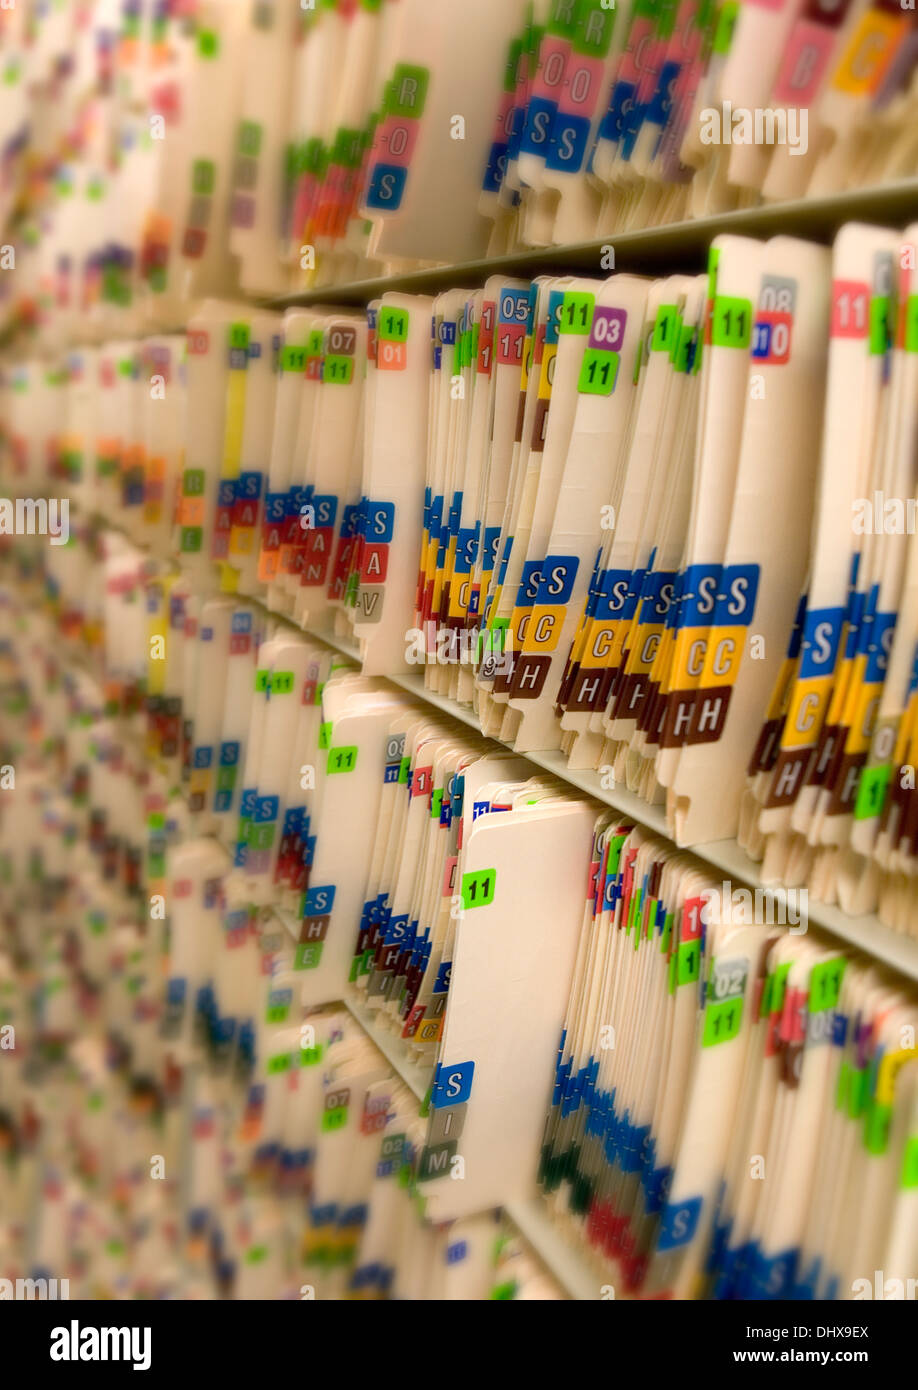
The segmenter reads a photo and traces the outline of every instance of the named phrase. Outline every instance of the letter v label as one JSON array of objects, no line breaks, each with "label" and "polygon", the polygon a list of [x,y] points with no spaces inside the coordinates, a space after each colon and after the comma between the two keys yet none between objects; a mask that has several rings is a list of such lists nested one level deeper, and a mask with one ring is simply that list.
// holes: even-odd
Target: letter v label
[{"label": "letter v label", "polygon": [[373,588],[362,587],[359,591],[358,598],[358,603],[363,619],[368,622],[378,622],[381,618],[381,609],[380,605],[381,589],[377,587]]}]

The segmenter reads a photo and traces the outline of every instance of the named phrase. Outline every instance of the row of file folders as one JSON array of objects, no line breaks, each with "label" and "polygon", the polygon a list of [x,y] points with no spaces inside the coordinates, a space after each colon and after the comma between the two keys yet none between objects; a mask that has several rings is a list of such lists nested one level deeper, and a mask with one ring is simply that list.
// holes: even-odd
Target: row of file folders
[{"label": "row of file folders", "polygon": [[[109,1032],[129,1043],[132,1073],[153,1084],[197,1054],[213,1066],[199,1106],[219,1110],[255,1172],[277,1165],[309,1195],[306,1257],[344,1248],[353,1289],[384,1291],[368,1241],[375,1200],[388,1208],[397,1174],[416,1199],[402,1214],[444,1231],[543,1189],[549,1211],[595,1264],[598,1296],[863,1297],[881,1269],[887,1297],[901,1296],[918,1252],[918,1007],[913,992],[856,955],[815,939],[802,912],[779,916],[698,867],[697,861],[491,742],[280,624],[257,636],[251,608],[228,596],[204,599],[174,587],[169,604],[185,614],[166,647],[185,679],[180,702],[137,684],[130,665],[161,581],[143,555],[108,533],[88,560],[78,544],[12,561],[16,583],[3,587],[1,652],[18,746],[8,754],[29,771],[3,803],[3,876],[25,902],[42,881],[69,896],[68,945],[48,910],[27,917],[37,963],[39,1036],[60,1041],[84,1029],[86,980],[101,984]],[[428,1077],[421,1114],[375,1051],[359,1040],[302,1080],[302,1069],[323,1061],[323,1004],[346,998],[404,1072]],[[206,1145],[194,1170],[191,1207],[203,1224],[217,1199],[219,1165]],[[97,578],[103,620],[79,618],[78,605]],[[5,1007],[28,1011],[28,995],[11,990]],[[49,776],[48,749],[57,751],[64,776]],[[202,1120],[201,1136],[216,1144],[220,1128]]]},{"label": "row of file folders", "polygon": [[836,194],[916,175],[916,14],[897,0],[728,0],[501,0],[468,0],[460,7],[420,0],[343,0],[302,5],[296,0],[214,0],[165,8],[156,0],[136,0],[125,13],[105,2],[7,12],[3,17],[4,106],[0,126],[4,174],[0,221],[27,214],[14,228],[17,275],[1,284],[3,316],[27,315],[57,340],[80,339],[89,324],[132,333],[149,313],[161,325],[175,322],[201,296],[238,292],[266,296],[356,279],[389,266],[474,260],[525,245],[569,244],[768,201]]},{"label": "row of file folders", "polygon": [[[705,276],[544,277],[531,282],[494,276],[479,291],[450,290],[435,298],[388,293],[363,312],[299,308],[282,314],[215,302],[203,306],[184,335],[111,343],[5,368],[2,388],[5,471],[11,493],[63,492],[87,515],[103,515],[195,585],[253,598],[292,622],[355,644],[367,675],[423,673],[427,688],[476,713],[482,732],[524,752],[562,748],[572,769],[597,768],[603,789],[623,786],[663,809],[671,836],[682,846],[737,836],[770,881],[801,887],[854,913],[872,909],[901,931],[914,921],[918,812],[914,768],[918,561],[914,503],[918,360],[917,232],[846,225],[831,250],[794,239],[717,238]],[[135,642],[134,677],[174,680]],[[168,630],[173,611],[164,588],[158,614]]]}]

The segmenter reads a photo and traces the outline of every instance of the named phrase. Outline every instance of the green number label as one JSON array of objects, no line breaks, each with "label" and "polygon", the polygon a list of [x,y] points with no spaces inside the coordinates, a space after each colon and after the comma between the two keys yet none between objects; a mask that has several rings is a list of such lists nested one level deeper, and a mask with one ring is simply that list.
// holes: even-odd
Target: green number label
[{"label": "green number label", "polygon": [[384,341],[403,342],[407,340],[409,324],[409,317],[407,311],[387,306],[380,311],[378,329],[378,338]]},{"label": "green number label", "polygon": [[192,189],[195,194],[202,196],[212,196],[215,184],[215,167],[213,162],[209,160],[195,160],[192,167]]},{"label": "green number label", "polygon": [[847,962],[842,956],[833,959],[813,967],[810,976],[810,984],[808,1002],[808,1011],[812,1013],[836,1007]]},{"label": "green number label", "polygon": [[905,347],[907,351],[918,352],[918,294],[909,296],[906,309]]},{"label": "green number label", "polygon": [[901,1186],[906,1189],[918,1187],[918,1135],[913,1135],[908,1139],[905,1149],[901,1178]]},{"label": "green number label", "polygon": [[325,358],[323,369],[323,383],[332,384],[349,384],[353,380],[354,370],[354,357],[330,355]]},{"label": "green number label", "polygon": [[604,349],[587,348],[584,353],[578,380],[578,392],[606,396],[611,395],[616,383],[620,360],[619,353]]},{"label": "green number label", "polygon": [[699,940],[682,943],[678,948],[676,958],[676,986],[692,983],[699,980],[701,951]]},{"label": "green number label", "polygon": [[306,350],[302,347],[285,345],[282,350],[280,360],[281,369],[286,372],[301,372],[305,370],[306,362]]},{"label": "green number label", "polygon": [[358,750],[357,746],[343,746],[330,749],[327,766],[327,774],[343,773],[353,771],[357,763]]},{"label": "green number label", "polygon": [[249,346],[250,336],[249,326],[245,323],[230,324],[228,335],[228,346],[231,351],[247,352]]},{"label": "green number label", "polygon": [[713,45],[713,51],[718,54],[723,54],[729,51],[732,41],[733,32],[739,11],[739,5],[738,0],[726,0],[719,13]]},{"label": "green number label", "polygon": [[577,292],[565,292],[558,319],[558,334],[568,334],[583,335],[588,334],[591,326],[596,297],[592,293]]},{"label": "green number label", "polygon": [[218,34],[214,31],[203,29],[198,31],[197,50],[200,57],[209,60],[213,60],[218,56],[220,46]]},{"label": "green number label", "polygon": [[496,870],[492,868],[463,875],[461,895],[464,909],[469,909],[490,904],[494,898],[496,878]]},{"label": "green number label", "polygon": [[517,1292],[517,1285],[515,1281],[509,1281],[496,1286],[491,1290],[490,1299],[499,1301],[510,1300],[514,1300]]},{"label": "green number label", "polygon": [[742,1024],[744,1001],[741,997],[718,1003],[709,1003],[705,1011],[702,1046],[706,1047],[725,1042],[735,1037],[739,1032]]},{"label": "green number label", "polygon": [[869,352],[873,355],[881,355],[886,352],[890,340],[889,327],[890,301],[889,296],[871,296],[869,310]]},{"label": "green number label", "polygon": [[867,1105],[868,1095],[869,1074],[867,1068],[857,1069],[851,1068],[848,1080],[847,1111],[849,1118],[858,1120],[864,1113]]},{"label": "green number label", "polygon": [[663,351],[672,354],[678,339],[678,328],[679,312],[677,307],[673,305],[662,305],[658,310],[654,326],[650,347],[650,351]]},{"label": "green number label", "polygon": [[870,1154],[881,1155],[888,1149],[890,1127],[892,1119],[892,1106],[874,1102],[867,1115],[864,1138],[865,1147]]},{"label": "green number label", "polygon": [[338,1130],[346,1125],[348,1116],[348,1107],[347,1103],[328,1107],[323,1112],[321,1126],[322,1132],[328,1132]]},{"label": "green number label", "polygon": [[751,301],[743,298],[717,296],[714,302],[711,327],[711,341],[713,346],[718,346],[748,349],[750,344],[753,318]]},{"label": "green number label", "polygon": [[889,764],[864,769],[860,780],[854,813],[855,820],[860,820],[877,816],[882,811],[886,798],[886,793],[892,770]]},{"label": "green number label", "polygon": [[240,124],[239,133],[238,150],[241,155],[257,158],[260,152],[262,133],[261,127],[256,122],[245,121]]}]

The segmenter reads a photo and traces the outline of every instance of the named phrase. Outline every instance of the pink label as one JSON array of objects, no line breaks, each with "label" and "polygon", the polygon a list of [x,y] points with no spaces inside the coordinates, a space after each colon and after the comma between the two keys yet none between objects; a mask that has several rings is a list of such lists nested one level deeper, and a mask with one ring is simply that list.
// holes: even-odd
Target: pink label
[{"label": "pink label", "polygon": [[653,22],[648,19],[638,19],[632,25],[627,49],[622,57],[619,79],[626,82],[637,84],[644,70],[648,46],[653,50]]},{"label": "pink label", "polygon": [[673,103],[680,108],[680,114],[683,109],[693,104],[703,70],[703,64],[697,59],[697,55],[693,55],[692,59],[685,62],[680,69],[673,92]]},{"label": "pink label", "polygon": [[458,861],[458,857],[454,856],[447,859],[444,868],[444,872],[441,890],[441,897],[452,897],[454,892],[455,874]]},{"label": "pink label", "polygon": [[559,107],[563,112],[589,116],[595,110],[600,95],[605,65],[603,60],[573,54],[568,64],[562,93],[559,100]]},{"label": "pink label", "polygon": [[493,138],[494,142],[508,141],[512,136],[514,104],[513,94],[504,92],[501,96],[496,118]]},{"label": "pink label", "polygon": [[638,99],[643,104],[649,103],[655,92],[659,74],[666,56],[667,44],[658,42],[647,44],[644,50],[641,76],[638,87]]},{"label": "pink label", "polygon": [[561,101],[567,62],[571,47],[569,42],[558,38],[543,37],[540,45],[538,69],[532,84],[532,96],[554,101]]},{"label": "pink label", "polygon": [[378,129],[374,142],[374,157],[380,162],[391,163],[401,167],[408,167],[418,138],[419,122],[399,117],[389,116]]},{"label": "pink label", "polygon": [[774,92],[774,101],[806,107],[815,96],[824,76],[827,64],[835,46],[835,35],[820,25],[804,20],[796,25],[788,41]]},{"label": "pink label", "polygon": [[833,282],[830,336],[834,338],[867,338],[869,325],[869,308],[870,290],[866,283],[837,280]]},{"label": "pink label", "polygon": [[698,0],[681,0],[675,27],[670,39],[667,54],[668,59],[684,63],[696,58],[700,52],[703,38],[703,28],[695,22],[700,8]]}]

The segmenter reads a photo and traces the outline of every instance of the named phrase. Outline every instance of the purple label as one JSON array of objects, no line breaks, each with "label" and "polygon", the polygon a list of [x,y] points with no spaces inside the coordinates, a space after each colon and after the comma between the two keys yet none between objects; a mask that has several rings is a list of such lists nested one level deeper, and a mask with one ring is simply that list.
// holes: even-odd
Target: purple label
[{"label": "purple label", "polygon": [[873,1030],[872,1025],[858,1020],[855,1030],[855,1065],[858,1070],[862,1070],[868,1065],[870,1050],[870,1046]]},{"label": "purple label", "polygon": [[627,318],[627,312],[621,309],[609,308],[597,305],[594,310],[589,343],[590,347],[620,352],[622,346]]}]

